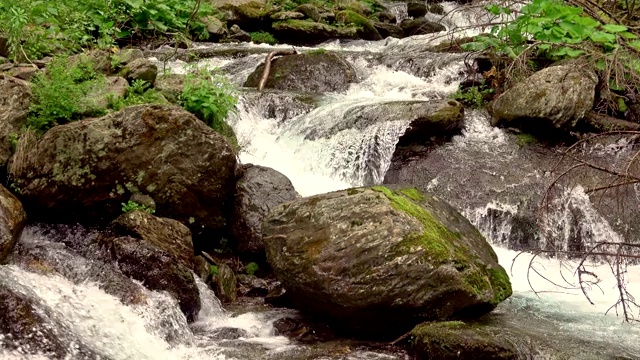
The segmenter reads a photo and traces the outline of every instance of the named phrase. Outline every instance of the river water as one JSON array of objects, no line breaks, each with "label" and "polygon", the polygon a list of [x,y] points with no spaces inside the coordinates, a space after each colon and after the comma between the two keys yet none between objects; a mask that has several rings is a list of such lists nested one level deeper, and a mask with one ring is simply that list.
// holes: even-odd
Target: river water
[{"label": "river water", "polygon": [[[401,117],[372,120],[359,127],[338,126],[343,123],[353,123],[354,109],[400,101],[428,101],[449,96],[464,77],[464,55],[432,54],[424,51],[428,44],[440,41],[426,35],[406,39],[375,42],[327,43],[319,47],[343,54],[356,70],[359,81],[342,93],[304,94],[275,91],[256,92],[250,89],[242,89],[237,113],[229,118],[242,147],[240,161],[272,167],[289,177],[299,193],[305,196],[372,183],[382,183],[391,164],[396,142],[410,121]],[[6,286],[33,300],[52,328],[60,331],[70,359],[83,358],[80,347],[87,347],[104,359],[408,359],[405,353],[347,341],[301,344],[276,334],[272,323],[281,318],[298,316],[293,310],[225,310],[205,284],[199,283],[203,306],[197,322],[189,325],[174,300],[164,294],[142,290],[146,299],[142,304],[125,306],[115,297],[102,290],[96,278],[77,276],[46,275],[32,272],[17,264],[0,266],[0,286]],[[451,196],[451,200],[483,233],[492,244],[502,264],[510,274],[515,294],[485,319],[487,326],[507,329],[525,359],[640,359],[640,326],[623,322],[614,309],[605,314],[616,301],[616,282],[605,265],[594,264],[591,269],[603,275],[600,284],[589,292],[593,306],[575,286],[575,263],[525,254],[509,249],[510,218],[495,219],[487,215],[497,210],[506,213],[517,213],[517,203],[490,195],[474,197],[468,201]],[[500,161],[517,156],[519,147],[509,134],[490,126],[487,114],[479,111],[467,111],[465,118],[465,130],[435,152],[444,158],[470,162],[506,181],[508,187],[514,164]],[[197,66],[217,67],[239,86],[274,47],[248,44],[236,45],[199,44],[196,50],[205,50],[214,55],[198,62]],[[77,256],[37,226],[29,226],[21,238],[22,246],[42,247],[66,269],[90,268],[92,261]],[[604,217],[600,216],[580,188],[568,189],[568,195],[586,216],[583,225],[592,241],[621,239]],[[468,187],[474,188],[473,173],[479,170],[468,165],[465,176],[445,173],[429,178],[433,191],[445,198],[458,191],[448,177],[470,177]],[[526,188],[547,181],[548,167],[524,167],[515,182]],[[0,349],[0,359],[50,359],[51,355],[35,353],[26,345],[18,349]],[[455,12],[446,19],[448,26],[464,26],[479,21],[477,12]],[[630,293],[640,295],[640,267],[629,265],[626,279]],[[550,216],[560,230],[566,225],[566,210],[559,206]],[[164,64],[174,72],[186,72],[184,62],[172,61]],[[68,232],[82,242],[84,234]],[[222,336],[230,329],[239,336]],[[406,9],[396,5],[400,17]],[[530,263],[538,273],[529,272]],[[290,49],[282,44],[275,48]]]}]

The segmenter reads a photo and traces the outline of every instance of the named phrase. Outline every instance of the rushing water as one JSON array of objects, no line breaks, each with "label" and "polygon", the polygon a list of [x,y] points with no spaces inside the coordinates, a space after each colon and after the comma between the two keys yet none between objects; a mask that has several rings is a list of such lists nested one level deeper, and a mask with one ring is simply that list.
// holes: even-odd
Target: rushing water
[{"label": "rushing water", "polygon": [[[520,146],[503,130],[489,126],[487,114],[470,110],[466,115],[464,133],[430,154],[449,170],[427,175],[430,189],[460,208],[493,244],[500,261],[510,274],[515,294],[486,319],[488,326],[504,327],[514,335],[514,343],[532,359],[579,359],[640,358],[640,327],[624,323],[614,309],[605,314],[617,300],[616,283],[606,265],[590,265],[593,272],[601,275],[600,283],[588,292],[593,305],[588,302],[577,285],[574,262],[554,260],[516,252],[505,247],[513,236],[514,219],[521,205],[512,196],[536,187],[548,180],[547,168],[534,161],[535,154],[521,152]],[[258,93],[246,88],[242,93],[237,113],[229,119],[242,146],[241,161],[272,167],[288,176],[300,194],[306,196],[371,183],[382,183],[391,164],[396,142],[409,122],[400,113],[386,118],[367,117],[364,121],[359,117],[363,110],[405,101],[427,101],[446,97],[455,90],[464,76],[462,56],[427,54],[421,52],[432,39],[425,35],[408,39],[349,43],[333,42],[322,45],[326,49],[343,53],[356,69],[358,80],[344,92],[312,95],[272,91]],[[50,327],[65,334],[61,337],[70,359],[82,358],[82,348],[109,359],[404,359],[406,355],[343,341],[304,345],[276,334],[273,323],[280,318],[298,316],[294,311],[226,311],[202,282],[198,283],[203,303],[198,322],[188,325],[173,299],[165,294],[147,291],[136,282],[130,285],[142,292],[142,301],[134,305],[124,306],[118,297],[103,291],[100,277],[91,277],[96,260],[88,260],[74,254],[73,249],[42,234],[36,226],[26,229],[20,242],[24,248],[42,247],[59,266],[56,270],[66,276],[37,273],[19,261],[0,267],[0,284],[31,299]],[[582,212],[581,236],[594,241],[618,239],[619,235],[593,207],[591,201],[580,188],[569,189],[546,219],[562,238],[569,238],[573,222],[570,209],[577,208]],[[196,49],[220,54],[199,62],[196,66],[218,67],[239,86],[273,47],[264,45],[223,45],[202,44]],[[463,27],[478,22],[478,12],[450,12],[451,4],[445,4],[447,15],[444,22],[448,27]],[[26,346],[14,350],[0,349],[1,359],[48,359],[47,354],[36,354]],[[640,267],[631,266],[625,276],[631,294],[640,294]],[[472,192],[477,178],[486,176],[494,186],[480,195]],[[186,62],[174,61],[166,64],[175,72],[183,72]],[[463,193],[456,185],[456,178],[472,190]],[[406,16],[406,8],[395,6],[398,16]],[[517,343],[519,336],[528,339],[528,344]],[[505,191],[510,197],[495,197]],[[420,61],[403,61],[414,57]],[[41,335],[35,328],[33,336]]]}]

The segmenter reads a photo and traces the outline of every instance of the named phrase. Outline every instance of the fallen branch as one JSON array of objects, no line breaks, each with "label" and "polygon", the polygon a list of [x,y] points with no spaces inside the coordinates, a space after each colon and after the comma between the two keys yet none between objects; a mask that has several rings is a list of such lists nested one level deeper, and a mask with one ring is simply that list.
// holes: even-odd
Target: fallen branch
[{"label": "fallen branch", "polygon": [[278,51],[273,51],[268,54],[265,60],[265,67],[261,78],[257,88],[261,92],[265,86],[270,73],[271,67],[271,62],[275,56],[283,55],[293,55],[297,54],[297,50],[276,50]]}]

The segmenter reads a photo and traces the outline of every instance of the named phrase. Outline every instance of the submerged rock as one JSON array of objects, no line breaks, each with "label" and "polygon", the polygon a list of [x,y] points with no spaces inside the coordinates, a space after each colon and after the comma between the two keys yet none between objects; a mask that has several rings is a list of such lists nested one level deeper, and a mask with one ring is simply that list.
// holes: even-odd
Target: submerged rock
[{"label": "submerged rock", "polygon": [[236,240],[237,250],[240,254],[264,260],[264,246],[262,236],[262,223],[271,209],[281,204],[299,197],[290,180],[284,175],[273,169],[249,164],[245,166],[243,174],[236,184],[236,196],[234,213],[232,219],[232,234]]},{"label": "submerged rock", "polygon": [[144,192],[156,201],[158,215],[170,217],[190,226],[194,233],[216,231],[226,227],[226,217],[232,206],[235,181],[236,156],[228,142],[220,135],[185,110],[175,107],[155,105],[142,105],[128,108],[101,118],[84,120],[54,127],[34,144],[23,144],[21,156],[14,157],[9,170],[26,206],[35,217],[49,221],[96,223],[110,221],[120,214],[122,205],[133,193]]},{"label": "submerged rock", "polygon": [[65,359],[73,358],[78,359],[91,359],[108,358],[101,354],[97,353],[72,337],[67,325],[55,317],[57,315],[37,302],[35,298],[25,294],[23,289],[18,290],[3,283],[0,278],[0,330],[0,349],[19,350],[20,354],[43,355],[48,358]]},{"label": "submerged rock", "polygon": [[4,263],[7,257],[11,252],[19,239],[27,220],[27,216],[20,201],[10,192],[2,186],[0,186],[0,264]]},{"label": "submerged rock", "polygon": [[351,335],[366,336],[396,336],[422,321],[458,317],[477,317],[490,311],[499,303],[511,295],[511,285],[492,248],[475,228],[453,208],[436,197],[411,189],[395,192],[383,187],[373,187],[340,191],[302,199],[282,205],[273,210],[263,226],[268,261],[289,295],[300,310],[324,319]]},{"label": "submerged rock", "polygon": [[[339,55],[326,52],[310,52],[303,54],[291,55],[280,57],[272,61],[271,70],[265,88],[293,91],[314,92],[344,91],[356,78],[355,71],[351,65]],[[244,85],[248,87],[257,87],[263,73],[265,65],[261,64],[248,78]]]},{"label": "submerged rock", "polygon": [[26,122],[32,95],[29,85],[26,81],[6,75],[0,74],[0,166],[5,165],[13,153],[10,138],[17,135]]},{"label": "submerged rock", "polygon": [[191,268],[187,268],[176,261],[166,252],[142,239],[127,236],[114,238],[108,237],[101,240],[103,244],[123,274],[142,282],[144,286],[151,290],[166,291],[178,301],[181,310],[189,322],[195,321],[201,306],[199,292]]},{"label": "submerged rock", "polygon": [[591,111],[594,103],[595,89],[598,79],[595,73],[575,63],[571,63],[563,65],[553,66],[539,71],[508,90],[495,100],[492,106],[493,111],[492,125],[497,126],[516,127],[532,133],[542,134],[547,130],[556,129],[569,130],[579,121]]}]

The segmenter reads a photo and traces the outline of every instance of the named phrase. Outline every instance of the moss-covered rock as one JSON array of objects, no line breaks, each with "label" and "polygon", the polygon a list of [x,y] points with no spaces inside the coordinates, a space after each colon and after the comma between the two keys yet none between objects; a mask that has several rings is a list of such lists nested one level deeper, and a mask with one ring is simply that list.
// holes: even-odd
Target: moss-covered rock
[{"label": "moss-covered rock", "polygon": [[457,317],[475,317],[485,314],[511,294],[511,287],[504,269],[498,264],[496,255],[481,234],[458,212],[440,199],[413,189],[395,191],[382,187],[340,191],[311,197],[284,204],[273,210],[263,225],[263,231],[268,261],[289,295],[299,309],[325,319],[344,331],[361,336],[396,336],[422,321]]},{"label": "moss-covered rock", "polygon": [[423,145],[430,143],[433,138],[448,138],[461,132],[464,124],[464,108],[462,104],[453,100],[433,100],[425,103],[420,107],[422,111],[416,113],[416,117],[409,125],[398,141],[396,147],[408,146],[416,144]]},{"label": "moss-covered rock", "polygon": [[220,300],[224,304],[233,303],[237,298],[237,281],[236,276],[232,269],[228,265],[224,264],[220,264],[217,268],[217,273],[213,276],[213,280],[215,283],[214,290],[216,295]]},{"label": "moss-covered rock", "polygon": [[417,358],[424,359],[450,360],[459,359],[479,359],[508,360],[520,358],[517,349],[505,338],[497,337],[492,333],[459,321],[424,323],[417,326],[411,331],[411,345],[412,351]]},{"label": "moss-covered rock", "polygon": [[349,10],[344,10],[336,13],[336,22],[348,25],[355,25],[358,29],[357,33],[359,37],[365,40],[381,40],[383,39],[379,32],[374,26],[372,22],[365,17],[353,11]]},{"label": "moss-covered rock", "polygon": [[295,11],[301,13],[307,18],[317,22],[321,21],[321,16],[320,12],[317,7],[312,4],[303,4],[299,6],[293,11]]},{"label": "moss-covered rock", "polygon": [[357,34],[358,28],[354,26],[338,27],[311,21],[290,19],[285,21],[279,21],[272,24],[273,30],[277,38],[284,42],[294,44],[307,44],[311,45],[320,43],[330,39],[353,39],[357,38]]},{"label": "moss-covered rock", "polygon": [[228,141],[193,115],[178,107],[155,105],[139,105],[100,118],[83,120],[52,128],[34,143],[19,144],[19,154],[14,155],[9,171],[20,191],[20,196],[28,211],[35,218],[47,221],[95,223],[109,222],[121,214],[122,203],[127,203],[131,194],[141,192],[150,195],[157,204],[156,215],[172,218],[187,224],[195,234],[213,232],[226,228],[232,204],[235,181],[236,155]]},{"label": "moss-covered rock", "polygon": [[159,75],[156,80],[154,87],[170,102],[174,104],[178,104],[179,98],[182,93],[184,89],[184,84],[185,74],[167,74],[165,75]]},{"label": "moss-covered rock", "polygon": [[537,72],[508,90],[492,103],[492,125],[497,126],[506,126],[519,128],[527,132],[538,134],[546,133],[550,130],[557,130],[566,131],[570,130],[591,111],[594,103],[595,89],[598,79],[594,72],[576,63],[571,63],[546,68]]},{"label": "moss-covered rock", "polygon": [[11,136],[16,136],[26,123],[28,113],[32,95],[29,85],[26,81],[0,73],[0,166],[4,166],[13,153],[13,149],[9,140]]},{"label": "moss-covered rock", "polygon": [[[347,88],[351,82],[355,81],[355,69],[341,56],[334,53],[324,52],[310,52],[308,53],[285,56],[273,60],[265,88],[272,88],[282,90],[313,92],[340,91]],[[262,64],[250,75],[244,85],[248,87],[257,87],[264,70],[264,64]]]}]

